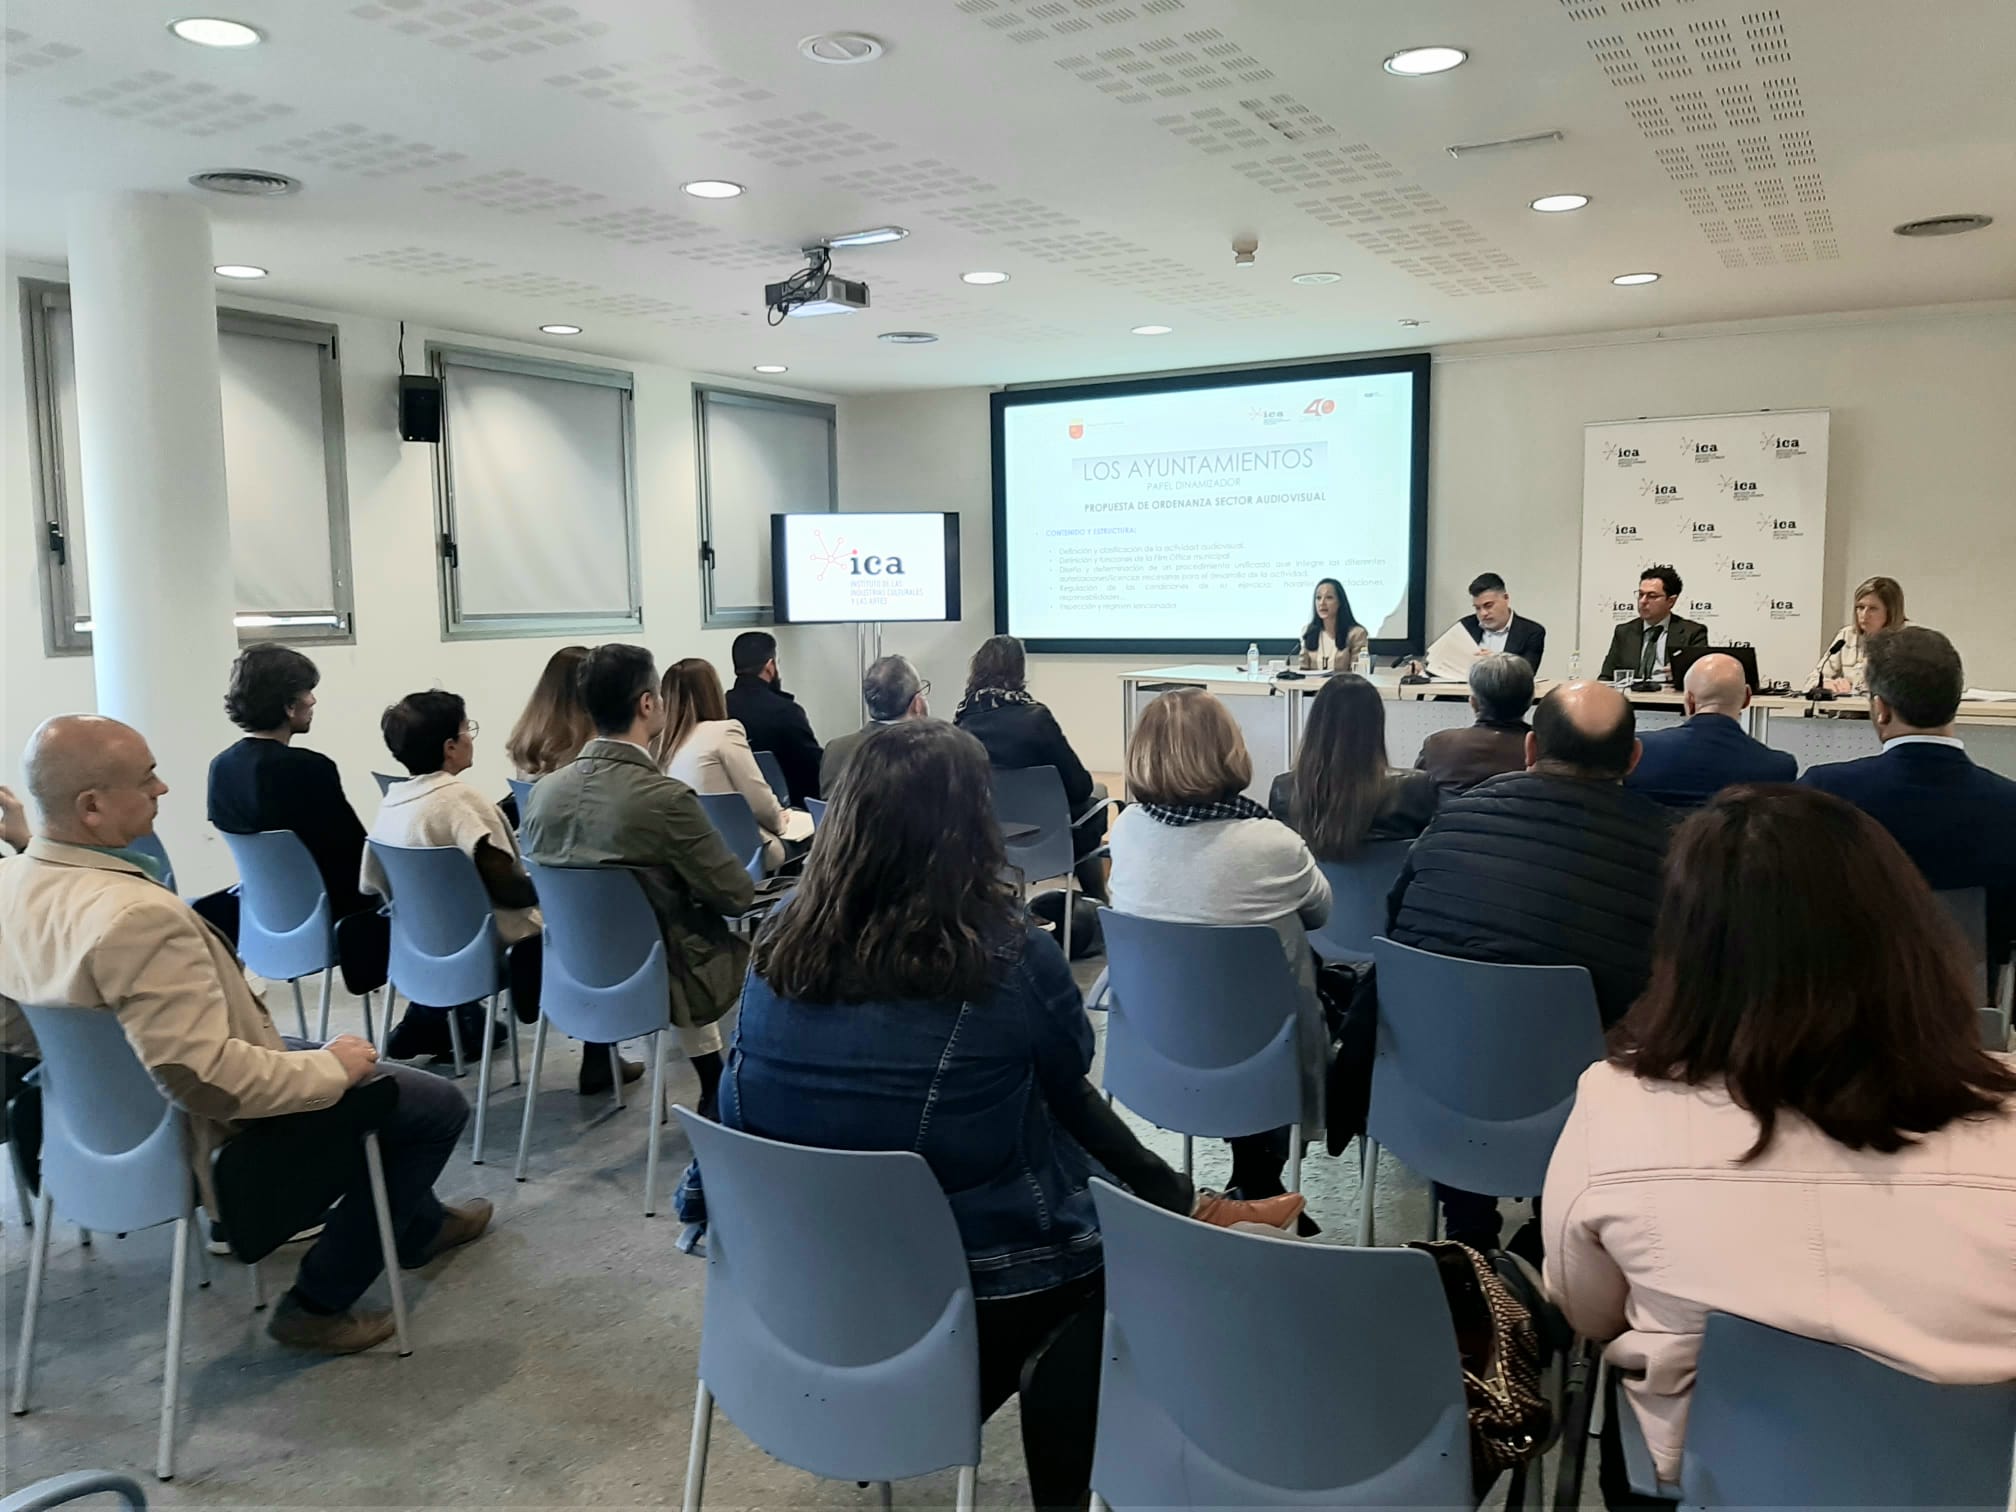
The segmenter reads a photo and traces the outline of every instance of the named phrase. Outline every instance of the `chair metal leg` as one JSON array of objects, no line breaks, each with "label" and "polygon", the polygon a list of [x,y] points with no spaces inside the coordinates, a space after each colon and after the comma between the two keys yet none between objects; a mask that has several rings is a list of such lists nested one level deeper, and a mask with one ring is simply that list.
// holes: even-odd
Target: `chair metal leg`
[{"label": "chair metal leg", "polygon": [[705,1382],[696,1381],[696,1397],[687,1476],[681,1512],[700,1512],[711,1429],[713,1397]]},{"label": "chair metal leg", "polygon": [[397,1253],[377,1133],[371,1130],[364,1137],[364,1149],[381,1249],[392,1301],[398,1354],[404,1358],[412,1353],[399,1257]]},{"label": "chair metal leg", "polygon": [[521,1086],[523,1081],[520,1052],[519,1033],[515,1002],[500,992],[493,1000],[495,1007],[501,1011],[501,1020],[507,1028],[512,1064],[513,1086]]},{"label": "chair metal leg", "polygon": [[879,1481],[875,1483],[878,1491],[878,1499],[882,1512],[890,1512],[893,1507],[893,1485],[887,1481]]},{"label": "chair metal leg", "polygon": [[192,1236],[190,1220],[185,1217],[176,1221],[174,1232],[163,1390],[157,1458],[157,1477],[164,1481],[172,1479],[174,1472],[173,1455],[177,1411],[188,1253]]},{"label": "chair metal leg", "polygon": [[317,1036],[318,1040],[326,1042],[329,1036],[330,1016],[331,1012],[334,966],[324,967],[322,977]]},{"label": "chair metal leg", "polygon": [[297,1024],[300,1038],[308,1039],[308,1031],[304,999],[299,981],[297,977],[290,982],[297,1013]]},{"label": "chair metal leg", "polygon": [[1183,1173],[1187,1181],[1193,1177],[1193,1137],[1186,1133],[1183,1137]]},{"label": "chair metal leg", "polygon": [[35,1229],[17,1358],[11,1410],[16,1417],[29,1411],[29,1390],[33,1361],[33,1349],[53,1219],[53,1202],[46,1180],[37,1203]]},{"label": "chair metal leg", "polygon": [[250,1277],[254,1312],[264,1311],[267,1306],[262,1275],[259,1265],[255,1263],[247,1267]]},{"label": "chair metal leg", "polygon": [[669,1035],[669,1029],[654,1032],[652,1036],[653,1075],[650,1107],[652,1111],[647,1134],[647,1164],[644,1212],[647,1217],[655,1216],[655,1209],[661,1141],[664,1117],[664,1085]]},{"label": "chair metal leg", "polygon": [[472,1142],[472,1163],[478,1165],[484,1163],[484,1145],[491,1080],[493,1055],[492,1048],[494,1016],[494,999],[486,999],[480,1034],[482,1043],[476,1053],[479,1061],[478,1086]]},{"label": "chair metal leg", "polygon": [[202,1211],[200,1207],[192,1211],[192,1247],[196,1260],[199,1289],[208,1289],[211,1284],[210,1266],[207,1248],[201,1236]]},{"label": "chair metal leg", "polygon": [[1088,1512],[1106,1512],[1106,1504],[1100,1495],[1095,1490],[1089,1498]]},{"label": "chair metal leg", "polygon": [[1062,895],[1063,904],[1061,937],[1067,964],[1071,958],[1073,917],[1075,912],[1072,878],[1067,874],[1066,883]]},{"label": "chair metal leg", "polygon": [[[977,1466],[960,1466],[958,1472],[958,1484],[956,1496],[956,1512],[974,1512],[977,1492]],[[1095,1507],[1099,1503],[1095,1496]]]},{"label": "chair metal leg", "polygon": [[536,1025],[532,1059],[531,1078],[526,1088],[521,1126],[521,1135],[514,1177],[516,1181],[523,1182],[526,1178],[526,1171],[534,1114],[534,1107],[540,1081],[547,1038],[548,1021],[543,1012]]},{"label": "chair metal leg", "polygon": [[362,1006],[364,1022],[364,1037],[375,1045],[382,1059],[384,1048],[384,1036],[373,1027],[373,993],[367,990],[362,996]]},{"label": "chair metal leg", "polygon": [[460,1029],[459,1014],[455,1007],[446,1008],[451,1045],[454,1073],[458,1080],[466,1075],[465,1050]]},{"label": "chair metal leg", "polygon": [[32,1228],[35,1224],[35,1200],[29,1189],[19,1161],[15,1156],[14,1147],[9,1144],[6,1159],[13,1181],[19,1210],[24,1224]]},{"label": "chair metal leg", "polygon": [[1368,1136],[1360,1135],[1361,1193],[1357,1240],[1358,1247],[1368,1247],[1373,1244],[1374,1230],[1374,1207],[1379,1146]]},{"label": "chair metal leg", "polygon": [[1291,1141],[1289,1174],[1287,1185],[1289,1191],[1299,1193],[1301,1189],[1301,1174],[1303,1158],[1303,1143],[1301,1127],[1299,1123],[1291,1125],[1290,1134]]},{"label": "chair metal leg", "polygon": [[623,1088],[624,1084],[622,1061],[620,1055],[620,1044],[612,1041],[607,1048],[612,1076],[612,1085],[616,1106],[619,1110],[625,1108],[627,1104]]},{"label": "chair metal leg", "polygon": [[92,1231],[87,1228],[79,1228],[79,1244],[81,1248],[90,1249],[93,1244]]}]

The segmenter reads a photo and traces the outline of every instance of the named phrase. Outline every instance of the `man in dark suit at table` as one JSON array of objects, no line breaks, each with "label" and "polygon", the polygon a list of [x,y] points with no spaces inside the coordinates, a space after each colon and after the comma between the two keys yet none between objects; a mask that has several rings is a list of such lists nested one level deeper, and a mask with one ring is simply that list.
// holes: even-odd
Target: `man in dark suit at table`
[{"label": "man in dark suit at table", "polygon": [[1632,672],[1638,680],[1664,680],[1674,653],[1692,647],[1706,647],[1709,641],[1706,626],[1675,614],[1683,584],[1672,566],[1656,565],[1641,574],[1637,595],[1637,617],[1618,625],[1598,676],[1600,680],[1611,680],[1619,672]]},{"label": "man in dark suit at table", "polygon": [[1645,732],[1640,738],[1642,757],[1624,784],[1675,810],[1700,807],[1724,788],[1742,783],[1793,782],[1798,770],[1792,754],[1772,749],[1746,734],[1737,720],[1752,698],[1743,666],[1732,656],[1718,654],[1698,658],[1685,676],[1685,723],[1677,727]]},{"label": "man in dark suit at table", "polygon": [[1497,574],[1488,572],[1479,575],[1468,585],[1474,612],[1459,622],[1479,648],[1479,653],[1503,653],[1521,657],[1538,677],[1547,633],[1539,622],[1514,615],[1504,579]]}]

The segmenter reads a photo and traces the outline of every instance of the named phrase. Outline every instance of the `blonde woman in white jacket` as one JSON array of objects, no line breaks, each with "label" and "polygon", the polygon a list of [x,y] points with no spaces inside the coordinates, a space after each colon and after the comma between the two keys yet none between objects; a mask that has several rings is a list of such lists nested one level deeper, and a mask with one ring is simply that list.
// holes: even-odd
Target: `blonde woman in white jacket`
[{"label": "blonde woman in white jacket", "polygon": [[667,725],[652,752],[662,771],[701,794],[738,793],[745,799],[764,838],[765,870],[775,871],[789,856],[788,843],[810,838],[810,815],[784,807],[761,773],[742,723],[727,717],[724,692],[716,670],[703,658],[686,658],[671,665],[664,674],[660,691],[667,710]]}]

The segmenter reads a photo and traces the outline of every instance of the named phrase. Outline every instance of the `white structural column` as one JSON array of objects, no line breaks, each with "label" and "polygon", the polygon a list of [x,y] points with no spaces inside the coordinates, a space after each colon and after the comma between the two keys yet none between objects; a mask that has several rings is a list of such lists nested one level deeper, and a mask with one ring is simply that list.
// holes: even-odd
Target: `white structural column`
[{"label": "white structural column", "polygon": [[206,764],[233,737],[221,701],[235,649],[233,581],[221,416],[219,353],[209,225],[203,206],[187,194],[124,193],[79,197],[70,207],[67,238],[98,711],[136,726],[152,744],[161,775],[171,788],[157,824],[185,894],[225,884],[233,868],[204,821]]}]

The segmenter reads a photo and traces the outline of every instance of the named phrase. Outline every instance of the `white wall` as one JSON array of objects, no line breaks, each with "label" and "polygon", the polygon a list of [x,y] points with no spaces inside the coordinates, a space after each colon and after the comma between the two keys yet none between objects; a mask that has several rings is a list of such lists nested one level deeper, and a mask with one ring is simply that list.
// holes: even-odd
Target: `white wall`
[{"label": "white wall", "polygon": [[[1583,424],[1618,418],[1810,407],[1833,410],[1823,624],[1844,623],[1853,584],[1879,571],[1902,581],[1911,617],[1953,636],[1975,686],[2016,687],[2016,636],[2009,631],[2008,581],[2016,567],[2016,305],[1996,304],[1956,310],[1899,312],[1452,349],[1434,354],[1428,614],[1431,636],[1469,608],[1464,587],[1479,570],[1505,575],[1518,609],[1550,627],[1548,673],[1563,675],[1575,641]],[[986,391],[973,389],[845,402],[841,435],[843,509],[914,507],[962,511],[965,623],[890,640],[892,650],[918,646],[940,710],[948,713],[963,682],[963,659],[992,629],[991,492]],[[1144,664],[1141,657],[1048,656],[1032,661],[1031,688],[1052,707],[1090,767],[1117,771],[1122,757],[1118,672]]]},{"label": "white wall", "polygon": [[[501,797],[508,770],[502,743],[551,651],[577,637],[445,642],[440,637],[431,447],[400,442],[396,427],[396,323],[238,298],[234,289],[229,304],[333,322],[339,327],[357,639],[354,645],[305,647],[322,672],[316,725],[306,742],[338,761],[354,806],[368,823],[378,801],[372,770],[396,770],[377,731],[381,709],[408,691],[437,686],[462,694],[483,727],[472,781]],[[634,371],[645,642],[664,663],[686,655],[705,655],[728,677],[731,631],[702,631],[691,382],[700,374],[598,358],[593,352],[523,346],[408,325],[406,357],[416,372],[428,339],[597,362]],[[63,278],[61,268],[9,267],[1,367],[4,371],[4,520],[0,535],[0,781],[19,787],[18,756],[33,727],[49,714],[95,708],[91,659],[83,656],[49,657],[43,650],[39,542],[16,278]],[[826,627],[785,628],[779,632],[786,678],[822,732],[854,727],[856,706],[852,632]],[[205,855],[173,857],[185,888],[220,886],[232,873],[221,844],[211,837]],[[174,790],[167,803],[203,807],[203,771],[163,773]],[[736,379],[737,387],[826,398]],[[221,701],[229,668],[218,667],[213,682]]]}]

